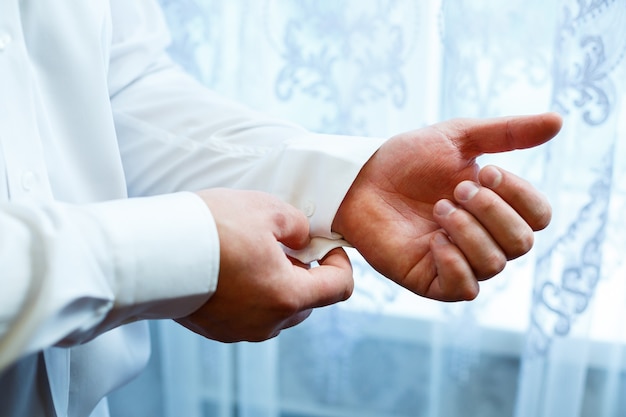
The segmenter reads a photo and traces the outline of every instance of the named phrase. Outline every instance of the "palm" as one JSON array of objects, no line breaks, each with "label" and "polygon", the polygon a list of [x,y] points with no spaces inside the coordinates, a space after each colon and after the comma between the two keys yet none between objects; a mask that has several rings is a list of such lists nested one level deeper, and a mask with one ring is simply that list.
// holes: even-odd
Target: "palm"
[{"label": "palm", "polygon": [[[428,128],[419,131],[419,144],[415,144],[415,134],[405,134],[397,136],[385,144],[365,168],[357,180],[364,178],[359,198],[363,199],[359,209],[351,211],[350,222],[354,224],[353,233],[346,237],[375,269],[400,284],[411,277],[417,284],[424,283],[425,288],[415,288],[416,293],[426,294],[428,284],[436,272],[429,247],[430,235],[441,227],[433,220],[433,205],[442,198],[451,198],[455,186],[463,179],[476,179],[478,168],[473,159],[465,159],[454,145],[436,129]],[[385,236],[375,245],[370,245],[371,236]]]},{"label": "palm", "polygon": [[483,152],[494,152],[532,146],[545,141],[555,134],[560,126],[560,119],[554,115],[550,118],[546,116],[545,120],[525,119],[525,124],[515,125],[498,119],[497,123],[466,121],[454,121],[399,135],[386,142],[365,166],[353,184],[342,204],[333,225],[364,257],[379,272],[416,293],[432,298],[443,299],[471,298],[463,295],[442,293],[431,285],[441,273],[432,250],[431,237],[443,228],[433,215],[434,204],[441,199],[454,200],[454,189],[461,181],[468,180],[478,182],[479,170],[475,158]]}]

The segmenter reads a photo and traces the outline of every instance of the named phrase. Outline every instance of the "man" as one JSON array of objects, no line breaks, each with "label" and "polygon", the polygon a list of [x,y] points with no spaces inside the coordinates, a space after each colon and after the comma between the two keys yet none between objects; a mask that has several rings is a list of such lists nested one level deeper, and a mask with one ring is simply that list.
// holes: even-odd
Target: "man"
[{"label": "man", "polygon": [[381,273],[417,294],[444,301],[473,299],[478,293],[478,281],[492,277],[504,268],[506,261],[526,253],[532,246],[533,232],[548,225],[551,210],[544,197],[523,180],[495,166],[479,170],[474,159],[483,152],[499,152],[539,145],[557,134],[562,120],[555,114],[487,120],[455,120],[382,140],[313,134],[298,127],[260,115],[206,91],[171,62],[164,51],[169,39],[158,6],[151,1],[100,0],[56,3],[31,0],[7,0],[0,18],[0,253],[2,289],[0,304],[0,416],[108,416],[106,395],[141,370],[149,354],[146,319],[171,318],[201,335],[220,341],[264,340],[305,319],[312,309],[347,299],[353,287],[350,263],[341,246],[351,244]]}]

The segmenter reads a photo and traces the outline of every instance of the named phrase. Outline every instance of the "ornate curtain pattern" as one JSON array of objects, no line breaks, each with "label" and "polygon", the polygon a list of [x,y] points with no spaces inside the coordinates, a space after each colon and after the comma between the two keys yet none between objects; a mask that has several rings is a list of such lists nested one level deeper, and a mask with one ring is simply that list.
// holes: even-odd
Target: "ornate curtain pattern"
[{"label": "ornate curtain pattern", "polygon": [[[172,57],[207,86],[262,110],[296,121],[315,131],[388,137],[399,132],[454,117],[484,117],[555,110],[564,115],[564,129],[554,141],[535,149],[482,158],[481,163],[496,163],[529,179],[549,196],[554,208],[552,225],[538,235],[533,253],[511,263],[500,277],[482,284],[478,299],[469,303],[445,304],[417,298],[377,275],[353,252],[356,288],[350,301],[315,312],[306,322],[265,343],[226,345],[205,341],[168,322],[153,323],[154,353],[150,368],[136,383],[111,397],[111,407],[118,416],[387,416],[610,417],[626,415],[626,324],[626,220],[626,111],[623,98],[626,92],[626,0],[438,0],[160,0],[173,33]],[[137,391],[156,399],[148,403],[135,401]]]}]

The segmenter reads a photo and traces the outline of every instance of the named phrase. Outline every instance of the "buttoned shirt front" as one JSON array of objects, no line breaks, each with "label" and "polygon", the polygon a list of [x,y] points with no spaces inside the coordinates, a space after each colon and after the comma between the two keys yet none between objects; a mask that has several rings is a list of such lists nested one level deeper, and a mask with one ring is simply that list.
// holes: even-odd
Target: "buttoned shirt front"
[{"label": "buttoned shirt front", "polygon": [[43,413],[54,411],[60,416],[107,415],[106,404],[101,398],[140,371],[147,360],[150,348],[145,319],[182,317],[196,310],[215,291],[219,268],[219,239],[211,213],[192,191],[215,186],[268,191],[301,209],[309,218],[316,243],[338,239],[329,229],[334,215],[347,189],[364,163],[380,145],[381,140],[312,134],[294,125],[264,116],[211,93],[173,64],[164,51],[170,39],[158,6],[151,1],[110,0],[47,2],[32,0],[6,0],[0,18],[0,262],[2,269],[0,303],[0,372],[12,369],[5,384],[29,369],[49,386],[52,404],[33,397],[34,385],[22,384],[12,388],[11,398],[2,398],[8,409],[19,410],[27,402]]}]

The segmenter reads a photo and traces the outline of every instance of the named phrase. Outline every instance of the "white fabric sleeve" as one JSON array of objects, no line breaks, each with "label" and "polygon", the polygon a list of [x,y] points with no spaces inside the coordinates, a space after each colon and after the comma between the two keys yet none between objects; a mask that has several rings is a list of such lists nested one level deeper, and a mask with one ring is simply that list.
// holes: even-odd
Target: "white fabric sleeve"
[{"label": "white fabric sleeve", "polygon": [[[113,27],[114,42],[109,77],[112,88],[114,116],[130,195],[151,195],[183,190],[223,187],[266,191],[301,209],[310,219],[311,235],[317,238],[308,249],[296,255],[307,262],[323,256],[331,247],[346,244],[330,228],[339,205],[362,166],[384,141],[376,138],[314,134],[296,125],[261,114],[211,92],[186,74],[167,57],[164,51],[169,39],[166,26],[157,5],[142,1],[143,8],[134,20],[128,6],[122,20],[133,20],[134,24]],[[136,58],[130,64],[121,59],[131,53]]]},{"label": "white fabric sleeve", "polygon": [[172,195],[105,202],[81,206],[51,203],[41,205],[10,203],[0,207],[0,263],[3,267],[3,282],[10,283],[0,291],[0,369],[22,356],[52,345],[70,345],[84,342],[110,329],[132,321],[151,318],[177,318],[191,313],[206,301],[215,288],[219,266],[219,244],[213,219],[200,198],[193,193],[178,193]]}]

